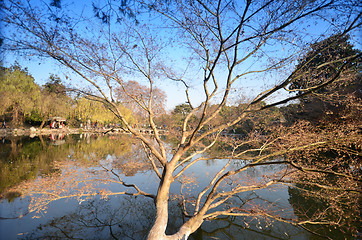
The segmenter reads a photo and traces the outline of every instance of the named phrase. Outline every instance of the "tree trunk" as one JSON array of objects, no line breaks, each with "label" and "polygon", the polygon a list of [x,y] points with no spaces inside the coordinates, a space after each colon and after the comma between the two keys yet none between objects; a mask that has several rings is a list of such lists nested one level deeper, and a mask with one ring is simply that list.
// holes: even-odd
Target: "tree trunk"
[{"label": "tree trunk", "polygon": [[42,129],[45,123],[47,118],[44,118],[39,128]]},{"label": "tree trunk", "polygon": [[167,225],[168,219],[168,209],[169,191],[172,180],[173,167],[168,164],[166,164],[160,184],[158,190],[157,195],[155,200],[156,210],[156,218],[154,224],[151,229],[147,239],[150,240],[162,240],[167,239],[165,233]]},{"label": "tree trunk", "polygon": [[12,118],[12,122],[14,126],[18,126],[18,122],[19,116],[17,115],[19,115],[18,111],[18,107],[16,106],[14,106],[13,109]]},{"label": "tree trunk", "polygon": [[[202,216],[198,215],[190,219],[184,224],[183,224],[178,232],[172,235],[167,236],[165,232],[167,227],[168,219],[168,212],[169,190],[171,185],[173,181],[173,174],[175,166],[178,161],[171,160],[170,162],[166,164],[162,177],[155,201],[156,209],[156,218],[154,224],[151,229],[148,236],[147,240],[184,240],[188,239],[189,235],[200,227],[203,220]],[[175,155],[173,159],[177,158],[179,159],[181,154],[177,154],[179,155]]]}]

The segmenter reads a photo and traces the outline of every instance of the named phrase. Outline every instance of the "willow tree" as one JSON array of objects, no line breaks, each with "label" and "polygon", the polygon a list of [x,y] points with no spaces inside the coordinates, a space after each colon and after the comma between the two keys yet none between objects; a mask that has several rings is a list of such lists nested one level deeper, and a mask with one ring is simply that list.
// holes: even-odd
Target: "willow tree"
[{"label": "willow tree", "polygon": [[[104,103],[133,135],[142,141],[150,163],[159,180],[157,193],[146,193],[133,184],[129,185],[120,180],[121,185],[134,189],[127,194],[140,195],[153,198],[156,209],[156,217],[147,239],[185,239],[199,228],[203,222],[221,215],[232,216],[264,216],[283,221],[287,220],[265,211],[250,211],[239,205],[220,208],[225,203],[232,204],[231,198],[240,193],[269,187],[281,182],[288,174],[268,176],[246,185],[236,180],[248,169],[262,165],[285,164],[303,172],[334,173],[326,168],[303,167],[289,160],[277,161],[270,160],[287,153],[311,147],[325,146],[328,142],[296,141],[299,145],[282,147],[275,140],[253,149],[241,151],[242,141],[234,145],[234,150],[217,157],[230,160],[211,180],[209,184],[191,202],[184,198],[184,213],[188,218],[173,235],[166,235],[171,185],[199,161],[207,159],[205,153],[217,143],[223,130],[243,121],[249,114],[282,104],[306,95],[336,80],[356,56],[352,56],[344,61],[327,81],[322,83],[317,82],[301,95],[274,98],[294,81],[305,74],[303,66],[293,69],[297,58],[309,49],[310,43],[337,32],[342,37],[348,33],[352,36],[361,23],[360,3],[356,1],[337,1],[329,0],[307,1],[280,1],[276,0],[254,1],[195,0],[159,1],[107,1],[89,6],[73,6],[65,1],[54,1],[50,4],[8,0],[2,3],[3,20],[8,31],[3,32],[4,46],[10,50],[20,51],[28,57],[38,55],[52,60],[69,70],[68,78],[78,91]],[[185,92],[184,99],[191,109],[178,132],[178,146],[172,152],[168,151],[154,122],[155,112],[153,101],[154,90],[165,82],[169,87],[184,88]],[[231,116],[228,120],[210,128],[205,128],[239,90],[248,91],[251,81],[267,82],[263,89],[255,88],[256,92],[261,91],[239,113]],[[114,94],[116,88],[130,100],[135,102],[146,113],[148,122],[153,131],[152,137],[143,135],[134,129],[117,106]],[[146,85],[148,91],[135,96],[127,83],[134,80]],[[249,163],[229,172],[227,168],[234,160],[248,158]],[[329,59],[312,67],[316,69],[340,60]],[[301,222],[291,220],[296,226],[314,222],[310,220]],[[190,119],[196,114],[197,118],[196,124],[189,125]],[[355,178],[346,173],[339,176],[351,180]],[[268,101],[266,105],[260,105],[260,101]],[[352,186],[349,192],[358,191]],[[320,48],[316,55],[324,50]]]},{"label": "willow tree", "polygon": [[[74,117],[80,120],[80,122],[86,124],[88,120],[92,123],[99,122],[103,124],[107,124],[112,123],[114,124],[118,122],[118,120],[113,113],[107,110],[107,106],[101,102],[93,101],[90,99],[84,97],[76,99],[76,105],[74,109]],[[130,124],[134,123],[134,119],[130,110],[126,108],[119,103],[117,106],[119,110],[127,120]],[[89,127],[91,126],[86,126]]]}]

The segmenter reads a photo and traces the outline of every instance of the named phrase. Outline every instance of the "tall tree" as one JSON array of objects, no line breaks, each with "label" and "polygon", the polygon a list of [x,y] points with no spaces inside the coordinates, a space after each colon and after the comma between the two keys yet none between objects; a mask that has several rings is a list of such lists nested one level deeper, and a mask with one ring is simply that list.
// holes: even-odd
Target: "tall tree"
[{"label": "tall tree", "polygon": [[[311,49],[306,54],[299,62],[296,68],[298,72],[298,77],[293,80],[289,87],[289,91],[301,96],[301,104],[305,111],[309,112],[310,118],[321,118],[330,115],[339,115],[345,117],[351,113],[358,114],[358,102],[362,96],[361,92],[362,88],[361,68],[360,63],[362,59],[361,51],[355,48],[349,41],[349,35],[341,36],[337,34],[311,45]],[[345,67],[349,70],[341,73],[338,79],[333,79],[341,67]],[[306,95],[303,95],[316,86],[325,85]],[[349,59],[355,59],[350,62]],[[331,64],[322,64],[328,62]],[[331,84],[327,83],[332,80]]]},{"label": "tall tree", "polygon": [[56,93],[64,96],[65,94],[66,96],[66,88],[59,77],[53,74],[51,74],[47,83],[45,85],[44,83],[43,89],[48,92]]},{"label": "tall tree", "polygon": [[[61,8],[27,2],[10,0],[2,3],[5,26],[12,30],[4,34],[5,47],[19,51],[49,57],[69,69],[92,87],[92,92],[84,88],[78,90],[107,105],[131,133],[143,142],[148,159],[159,179],[157,192],[150,194],[141,190],[135,185],[130,185],[119,179],[121,184],[134,190],[127,194],[142,195],[153,198],[156,209],[156,217],[147,239],[185,239],[199,228],[202,223],[220,215],[241,216],[245,215],[270,217],[282,221],[286,220],[265,211],[247,211],[240,205],[232,205],[231,198],[240,193],[269,187],[283,181],[287,174],[269,176],[249,184],[237,181],[237,176],[243,175],[247,169],[262,165],[285,164],[304,172],[326,172],[333,174],[327,166],[313,167],[301,167],[289,160],[273,161],[276,157],[297,150],[324,145],[328,142],[300,141],[298,146],[280,146],[276,139],[246,151],[240,151],[241,142],[236,143],[232,152],[225,152],[217,157],[231,160],[213,176],[210,182],[195,198],[182,201],[187,219],[174,234],[167,236],[168,212],[171,186],[184,175],[186,170],[207,157],[205,153],[219,141],[221,131],[240,122],[253,112],[260,111],[291,101],[302,96],[292,96],[264,105],[258,103],[269,99],[288,86],[297,76],[300,68],[291,72],[293,62],[307,44],[315,41],[314,36],[338,31],[341,38],[361,25],[360,3],[356,1],[334,1],[330,0],[310,1],[223,1],[183,1],[133,1],[127,8],[138,14],[130,20],[123,18],[118,9],[124,10],[123,1],[118,7],[116,2],[107,1],[98,6],[94,5],[96,19],[86,15],[88,8],[79,16],[65,6]],[[183,120],[177,147],[169,153],[154,122],[155,113],[153,93],[156,86],[167,79],[185,86],[185,100],[191,110]],[[125,88],[128,78],[146,83],[149,90],[147,103],[140,102],[138,98],[133,98],[147,113],[147,120],[153,131],[152,138],[144,135],[134,128],[116,104],[113,91],[118,87]],[[206,131],[200,131],[214,119],[226,105],[231,95],[250,77],[267,79],[271,74],[275,81],[272,87],[261,92],[238,114]],[[354,59],[349,57],[333,75],[328,82],[334,82]],[[233,160],[249,158],[249,163],[235,170],[226,170]],[[308,24],[324,20],[320,25],[321,31],[316,34],[309,34]],[[317,82],[304,95],[325,86]],[[338,176],[354,181],[353,171]],[[196,124],[190,126],[190,119],[199,111]],[[328,61],[319,63],[320,67],[334,63]],[[292,221],[297,225],[304,225],[306,221]],[[224,208],[219,208],[225,203],[231,204]],[[193,90],[200,90],[194,97]],[[225,182],[231,183],[223,188]],[[359,190],[346,189],[350,192]],[[272,147],[279,148],[275,152]]]},{"label": "tall tree", "polygon": [[39,119],[41,122],[40,128],[42,128],[50,116],[59,116],[67,118],[73,110],[71,97],[66,94],[66,88],[59,77],[55,75],[51,74],[48,80],[48,82],[43,85],[41,95],[41,101],[38,107],[37,106],[36,112],[40,115],[41,119]]},{"label": "tall tree", "polygon": [[12,118],[12,124],[15,126],[22,125],[23,121],[24,120],[20,118],[25,114],[29,114],[39,104],[40,96],[40,87],[34,82],[34,78],[28,73],[27,69],[22,69],[17,63],[9,68],[2,68],[0,75],[0,100],[1,104],[0,111],[1,114],[6,114],[7,112],[11,112]]},{"label": "tall tree", "polygon": [[139,122],[147,123],[147,118],[148,114],[147,109],[150,102],[153,104],[152,109],[153,107],[155,116],[165,113],[166,96],[165,92],[158,88],[151,89],[145,86],[143,86],[136,81],[128,81],[123,84],[115,90],[115,96],[117,100],[124,106],[131,110],[136,117],[137,115]]}]

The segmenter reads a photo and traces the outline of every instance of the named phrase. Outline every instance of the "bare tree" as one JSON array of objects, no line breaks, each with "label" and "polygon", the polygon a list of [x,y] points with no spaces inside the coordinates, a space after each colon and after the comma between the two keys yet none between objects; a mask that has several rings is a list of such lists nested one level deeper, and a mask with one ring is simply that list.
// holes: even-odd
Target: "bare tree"
[{"label": "bare tree", "polygon": [[[148,115],[146,109],[149,102],[148,98],[150,89],[146,87],[141,85],[135,81],[129,81],[123,84],[123,86],[115,89],[115,95],[117,100],[124,106],[132,110],[133,114],[137,116],[140,122],[144,122],[143,119],[147,119]],[[159,116],[165,112],[166,93],[158,88],[154,88],[152,95],[154,99],[152,101],[153,106],[151,107],[155,110],[155,115]]]},{"label": "bare tree", "polygon": [[[143,142],[145,150],[155,173],[159,179],[156,195],[144,192],[134,185],[125,183],[119,178],[122,185],[136,190],[135,194],[154,198],[156,217],[147,239],[187,239],[189,235],[197,230],[205,220],[215,218],[220,215],[239,216],[264,216],[283,221],[288,221],[264,211],[244,211],[242,207],[236,206],[222,209],[218,208],[239,193],[261,189],[283,182],[289,173],[283,172],[243,186],[236,178],[248,169],[264,165],[285,164],[304,172],[336,173],[321,169],[307,168],[286,160],[270,160],[294,151],[327,145],[327,141],[303,141],[301,145],[284,147],[274,152],[272,147],[279,147],[277,139],[271,140],[255,148],[239,151],[245,142],[237,143],[233,152],[227,152],[219,158],[230,158],[229,162],[212,178],[209,184],[197,196],[191,206],[185,199],[185,214],[189,219],[172,235],[165,235],[168,219],[168,204],[170,196],[170,186],[197,162],[207,159],[203,154],[214,146],[220,139],[220,132],[238,123],[251,113],[289,102],[319,89],[336,80],[346,68],[347,64],[359,56],[350,56],[327,81],[315,84],[301,94],[263,105],[257,104],[273,97],[305,73],[302,66],[292,71],[295,60],[307,51],[310,43],[336,32],[342,37],[355,31],[361,24],[360,2],[356,1],[246,1],[148,1],[133,1],[127,14],[133,13],[130,20],[122,18],[115,3],[108,1],[102,6],[93,6],[97,18],[87,17],[87,9],[80,13],[71,12],[64,4],[37,5],[29,1],[9,1],[2,3],[3,20],[9,32],[3,34],[5,47],[17,51],[21,51],[30,57],[34,54],[53,59],[71,71],[70,79],[76,76],[87,83],[93,92],[78,87],[79,91],[105,103],[131,133]],[[154,122],[155,112],[153,103],[156,85],[167,78],[185,87],[185,102],[192,108],[182,123],[177,148],[169,155]],[[235,89],[240,89],[247,78],[262,79],[273,79],[272,87],[261,92],[238,114],[212,128],[205,128],[227,104]],[[117,87],[143,109],[153,133],[151,138],[143,135],[129,124],[115,103],[114,91]],[[147,84],[147,96],[140,98],[127,91],[127,82],[133,80]],[[234,159],[247,159],[249,163],[235,170],[227,171],[227,167]],[[197,102],[192,94],[192,86],[201,87],[202,100]],[[310,32],[316,22],[322,30],[315,34]],[[189,126],[190,118],[198,112],[196,124]],[[146,27],[141,20],[147,15],[150,22]],[[233,182],[228,189],[222,189],[224,182]],[[353,179],[349,174],[339,174],[342,178]],[[333,63],[322,62],[314,69]],[[291,221],[297,225],[304,225],[305,221],[300,223]],[[183,62],[182,54],[188,59]],[[254,154],[249,160],[248,153]],[[323,49],[314,53],[319,54]]]}]

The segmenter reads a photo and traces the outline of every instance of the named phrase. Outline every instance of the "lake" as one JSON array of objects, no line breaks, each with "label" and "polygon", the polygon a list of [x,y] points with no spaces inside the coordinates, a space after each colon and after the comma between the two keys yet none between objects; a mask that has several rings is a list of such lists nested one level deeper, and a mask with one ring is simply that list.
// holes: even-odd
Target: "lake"
[{"label": "lake", "polygon": [[[65,135],[54,134],[47,136],[21,137],[7,137],[0,140],[0,159],[1,163],[0,188],[1,197],[0,206],[0,239],[142,239],[146,237],[154,219],[155,211],[152,199],[141,196],[135,197],[120,194],[125,188],[117,182],[119,176],[125,183],[134,183],[144,191],[153,194],[157,191],[158,179],[147,162],[141,145],[133,138],[127,135],[97,135],[93,134]],[[286,223],[255,217],[222,217],[215,220],[205,222],[199,230],[189,237],[192,239],[320,239],[304,229]],[[227,161],[222,159],[197,162],[187,173],[186,186],[177,181],[171,189],[170,215],[168,233],[174,233],[185,219],[182,214],[179,194],[181,189],[185,196],[192,198]],[[298,197],[298,192],[289,186],[276,185],[272,188],[242,193],[232,200],[250,208],[257,204],[279,212],[283,217],[297,218],[292,204]],[[279,171],[286,166],[269,166],[247,170],[241,182],[251,178],[256,179],[266,174]],[[242,166],[245,162],[236,160],[228,167],[232,169]]]}]

